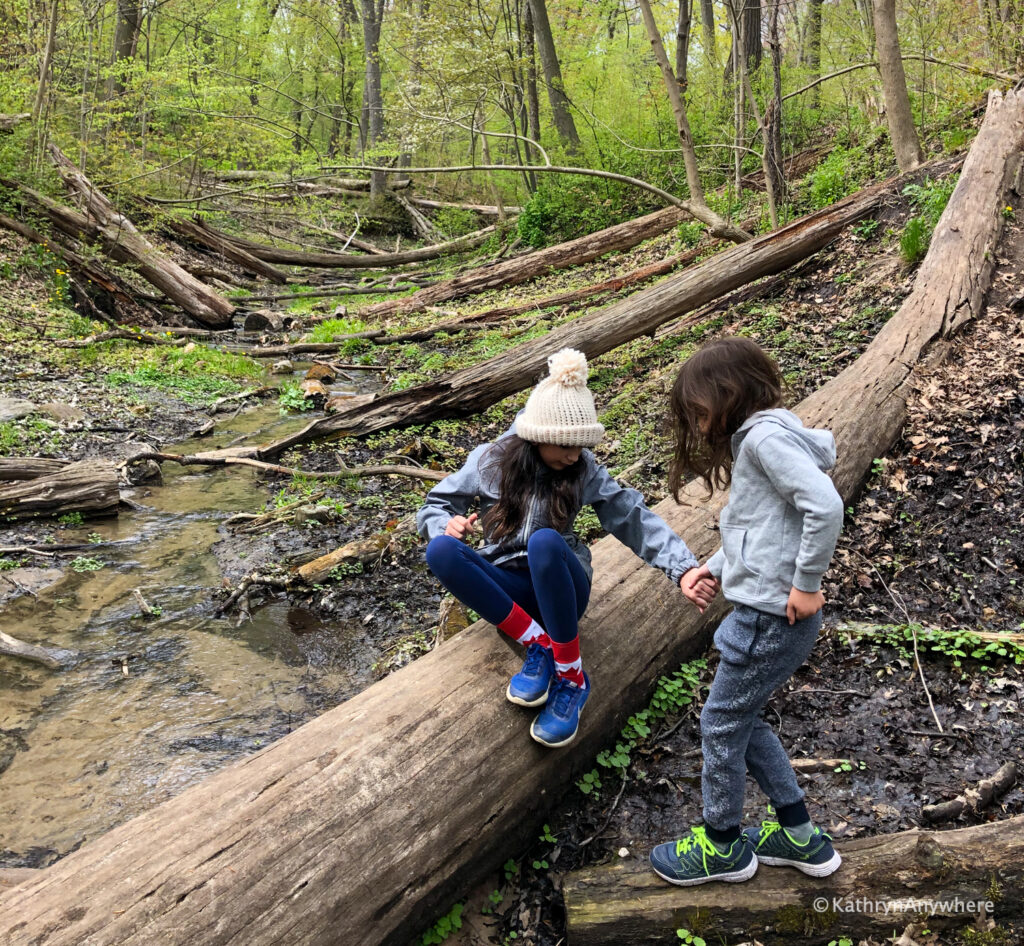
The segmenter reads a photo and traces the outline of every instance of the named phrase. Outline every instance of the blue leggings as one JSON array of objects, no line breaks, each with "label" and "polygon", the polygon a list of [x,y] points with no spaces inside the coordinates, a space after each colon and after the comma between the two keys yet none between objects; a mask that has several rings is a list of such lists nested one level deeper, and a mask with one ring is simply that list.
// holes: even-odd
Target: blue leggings
[{"label": "blue leggings", "polygon": [[590,592],[590,583],[581,563],[560,534],[552,529],[540,529],[529,537],[527,548],[527,568],[511,568],[494,565],[484,559],[464,542],[445,534],[431,539],[426,551],[426,560],[431,570],[453,595],[492,624],[504,621],[516,603],[541,624],[551,639],[560,643],[568,643],[578,636],[578,621],[586,609]]}]

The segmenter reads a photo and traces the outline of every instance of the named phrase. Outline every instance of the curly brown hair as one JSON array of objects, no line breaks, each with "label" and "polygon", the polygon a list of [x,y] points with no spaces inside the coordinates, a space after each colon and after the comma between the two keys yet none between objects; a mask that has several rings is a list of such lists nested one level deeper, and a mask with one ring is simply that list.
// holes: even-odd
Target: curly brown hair
[{"label": "curly brown hair", "polygon": [[482,520],[483,530],[489,541],[498,541],[517,532],[523,523],[532,497],[536,496],[542,501],[549,526],[562,533],[572,525],[570,519],[579,506],[585,463],[581,455],[577,462],[563,470],[555,470],[543,462],[536,445],[513,434],[498,441],[486,452],[481,465],[482,472],[499,477],[498,499]]},{"label": "curly brown hair", "polygon": [[730,440],[745,420],[755,412],[778,407],[782,404],[783,382],[778,366],[755,342],[745,337],[729,336],[710,343],[693,354],[680,368],[671,393],[671,425],[674,437],[674,456],[670,470],[669,487],[676,500],[688,474],[695,474],[703,480],[711,497],[716,488],[723,489],[730,484],[732,460]]}]

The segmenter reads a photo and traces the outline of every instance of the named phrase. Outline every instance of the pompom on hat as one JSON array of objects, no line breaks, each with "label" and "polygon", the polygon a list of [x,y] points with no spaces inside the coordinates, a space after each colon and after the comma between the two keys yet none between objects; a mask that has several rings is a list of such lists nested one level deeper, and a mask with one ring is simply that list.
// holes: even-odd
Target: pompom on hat
[{"label": "pompom on hat", "polygon": [[548,357],[548,375],[532,391],[522,414],[515,421],[515,432],[524,440],[535,443],[588,447],[596,445],[603,437],[605,429],[598,421],[593,397],[587,386],[588,367],[585,355],[577,350],[565,348]]}]

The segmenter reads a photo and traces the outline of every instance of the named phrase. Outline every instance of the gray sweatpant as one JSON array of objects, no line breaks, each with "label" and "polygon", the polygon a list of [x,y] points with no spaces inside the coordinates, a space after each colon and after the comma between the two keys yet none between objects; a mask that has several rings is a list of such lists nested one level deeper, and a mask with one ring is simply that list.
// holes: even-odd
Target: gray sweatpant
[{"label": "gray sweatpant", "polygon": [[713,639],[722,656],[701,715],[703,816],[705,824],[722,831],[736,827],[742,820],[746,773],[748,769],[776,808],[800,801],[804,796],[781,742],[760,714],[774,691],[793,675],[811,652],[822,623],[821,612],[790,625],[786,617],[763,612],[738,604],[718,628]]}]

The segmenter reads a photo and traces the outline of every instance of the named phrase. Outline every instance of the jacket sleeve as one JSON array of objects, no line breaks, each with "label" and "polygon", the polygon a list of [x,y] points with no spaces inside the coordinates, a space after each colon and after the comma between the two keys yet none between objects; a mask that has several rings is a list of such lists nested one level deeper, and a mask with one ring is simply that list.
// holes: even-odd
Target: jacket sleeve
[{"label": "jacket sleeve", "polygon": [[706,563],[708,569],[716,580],[720,580],[725,566],[725,556],[723,547],[719,547],[719,549],[710,557]]},{"label": "jacket sleeve", "polygon": [[802,592],[820,591],[822,577],[828,567],[834,552],[843,521],[844,505],[830,477],[822,471],[804,449],[784,431],[763,438],[756,446],[755,453],[758,463],[773,486],[785,500],[803,514],[803,526],[800,544],[795,563],[793,586]]},{"label": "jacket sleeve", "polygon": [[489,445],[485,444],[474,449],[460,469],[447,477],[430,490],[416,515],[416,524],[419,534],[428,541],[444,533],[449,520],[456,515],[465,516],[480,493],[479,460]]},{"label": "jacket sleeve", "polygon": [[632,550],[646,563],[663,571],[674,584],[678,584],[680,578],[685,572],[699,564],[696,558],[683,541],[662,519],[648,508],[641,493],[634,489],[622,486],[614,480],[603,465],[597,465],[589,480],[582,501],[592,506],[604,529]]}]

